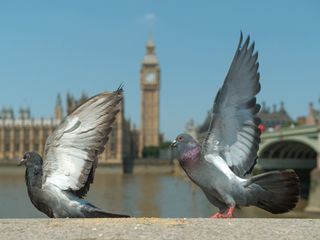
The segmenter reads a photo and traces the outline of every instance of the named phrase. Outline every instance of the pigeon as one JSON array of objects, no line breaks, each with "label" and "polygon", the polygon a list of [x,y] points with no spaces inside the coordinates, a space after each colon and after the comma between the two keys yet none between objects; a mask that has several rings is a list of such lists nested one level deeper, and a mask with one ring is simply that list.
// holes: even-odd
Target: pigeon
[{"label": "pigeon", "polygon": [[215,218],[232,218],[235,208],[252,205],[263,209],[274,214],[284,213],[294,209],[299,199],[299,178],[293,170],[273,171],[250,177],[251,172],[257,161],[257,154],[259,147],[261,132],[259,128],[261,121],[257,115],[260,109],[260,105],[256,103],[256,94],[260,91],[258,53],[254,51],[254,42],[250,45],[250,35],[242,45],[243,36],[241,31],[240,40],[229,70],[222,86],[219,90],[215,98],[211,114],[211,119],[206,137],[201,144],[190,135],[185,133],[178,135],[171,145],[183,170],[192,181],[201,188],[209,202],[220,210],[210,217]]},{"label": "pigeon", "polygon": [[117,114],[120,110],[120,106],[123,98],[122,94],[123,90],[121,85],[116,91],[109,93],[102,93],[89,99],[79,106],[62,121],[48,138],[47,137],[43,159],[37,152],[26,152],[18,165],[26,165],[25,178],[28,194],[33,205],[39,210],[51,218],[117,218],[130,217],[125,215],[109,213],[105,212],[83,199],[88,191],[93,179],[98,160],[98,155],[103,152]]}]

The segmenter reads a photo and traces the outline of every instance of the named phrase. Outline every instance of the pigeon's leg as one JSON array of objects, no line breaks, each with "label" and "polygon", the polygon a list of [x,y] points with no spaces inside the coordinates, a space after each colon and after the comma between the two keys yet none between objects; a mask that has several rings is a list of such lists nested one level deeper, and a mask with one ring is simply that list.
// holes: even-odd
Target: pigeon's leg
[{"label": "pigeon's leg", "polygon": [[221,192],[217,191],[216,191],[214,196],[211,192],[206,192],[205,190],[205,193],[209,201],[214,205],[219,208],[219,212],[209,217],[212,218],[231,218],[233,217],[233,213],[235,209],[236,203],[232,196],[228,192],[222,191]]},{"label": "pigeon's leg", "polygon": [[209,217],[212,218],[233,218],[233,213],[235,209],[235,207],[231,207],[229,208],[223,213],[219,212]]},{"label": "pigeon's leg", "polygon": [[227,211],[227,213],[223,216],[226,218],[233,218],[233,213],[235,209],[235,207],[230,207]]},{"label": "pigeon's leg", "polygon": [[226,207],[222,207],[224,208],[219,208],[219,211],[216,213],[210,216],[209,218],[223,218],[223,217],[227,211],[228,210],[230,209]]},{"label": "pigeon's leg", "polygon": [[228,210],[228,206],[218,198],[210,193],[205,191],[205,194],[210,202],[216,207],[219,209],[219,212],[214,214],[211,216],[208,217],[210,218],[222,218],[220,217],[224,215],[222,214]]},{"label": "pigeon's leg", "polygon": [[221,217],[224,218],[233,218],[233,213],[235,209],[236,204],[235,201],[231,195],[227,194],[222,194],[221,196],[224,201],[227,205],[228,206],[227,210],[223,213]]},{"label": "pigeon's leg", "polygon": [[219,213],[214,214],[208,218],[222,218],[223,214],[224,213],[217,212]]},{"label": "pigeon's leg", "polygon": [[226,204],[227,203],[228,203],[224,209],[218,213],[212,216],[212,218],[231,218],[233,217],[233,213],[235,209],[235,202],[232,197],[226,194],[224,195],[222,195],[222,197]]},{"label": "pigeon's leg", "polygon": [[208,218],[224,218],[225,213],[230,209],[226,207],[222,207],[224,208],[219,208],[219,211]]}]

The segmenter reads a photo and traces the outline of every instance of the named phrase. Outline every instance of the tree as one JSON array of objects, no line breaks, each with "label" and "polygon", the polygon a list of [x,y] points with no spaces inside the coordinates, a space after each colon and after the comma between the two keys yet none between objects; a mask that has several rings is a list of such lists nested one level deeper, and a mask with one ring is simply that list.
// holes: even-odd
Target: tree
[{"label": "tree", "polygon": [[159,147],[155,146],[147,146],[149,147],[144,147],[143,149],[142,156],[143,154],[143,158],[149,158],[147,157],[158,158],[159,156]]}]

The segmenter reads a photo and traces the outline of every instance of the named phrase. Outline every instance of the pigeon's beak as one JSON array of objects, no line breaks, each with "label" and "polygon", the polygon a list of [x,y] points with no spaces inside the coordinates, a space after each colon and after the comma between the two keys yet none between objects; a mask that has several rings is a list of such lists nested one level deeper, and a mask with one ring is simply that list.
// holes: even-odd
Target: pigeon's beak
[{"label": "pigeon's beak", "polygon": [[16,165],[19,166],[23,165],[26,161],[26,159],[22,158],[24,159],[21,159],[19,163]]},{"label": "pigeon's beak", "polygon": [[175,139],[170,145],[171,149],[172,148],[176,147],[177,143],[177,141]]}]

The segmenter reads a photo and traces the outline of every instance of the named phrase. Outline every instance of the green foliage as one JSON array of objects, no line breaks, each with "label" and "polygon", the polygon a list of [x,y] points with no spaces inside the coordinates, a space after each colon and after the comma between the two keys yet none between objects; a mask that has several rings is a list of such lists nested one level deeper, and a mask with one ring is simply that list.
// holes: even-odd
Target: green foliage
[{"label": "green foliage", "polygon": [[164,141],[166,142],[162,142],[159,148],[162,149],[166,149],[170,148],[170,146],[171,142],[169,141]]},{"label": "green foliage", "polygon": [[143,155],[143,158],[147,158],[149,157],[154,158],[158,158],[159,156],[159,149],[160,151],[159,147],[155,146],[147,146],[149,147],[144,147],[142,155]]},{"label": "green foliage", "polygon": [[282,127],[291,127],[292,124],[295,125],[295,122],[291,122],[293,121],[282,124]]}]

